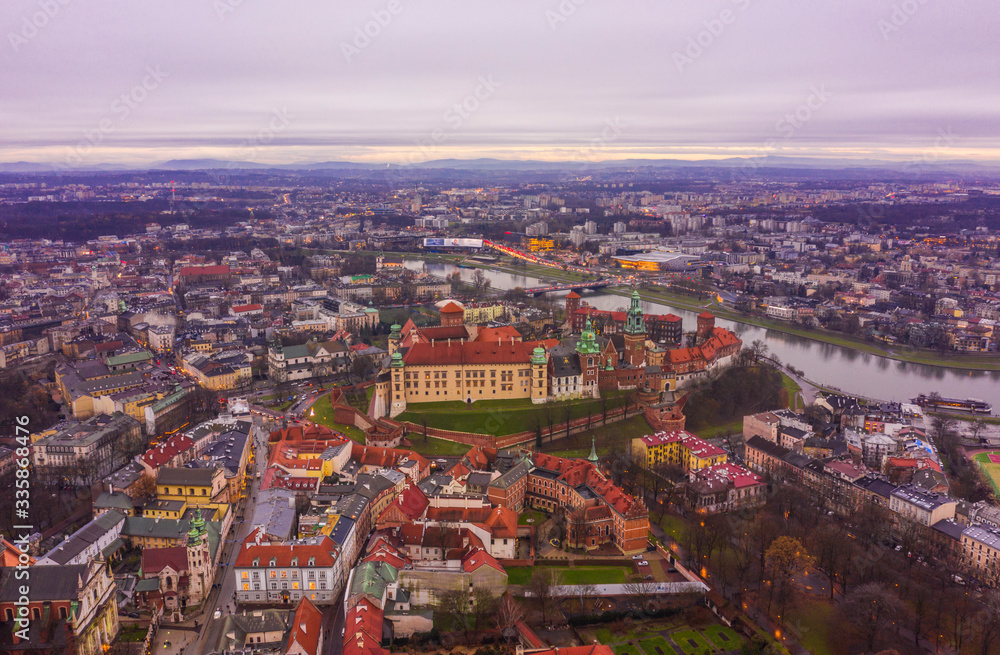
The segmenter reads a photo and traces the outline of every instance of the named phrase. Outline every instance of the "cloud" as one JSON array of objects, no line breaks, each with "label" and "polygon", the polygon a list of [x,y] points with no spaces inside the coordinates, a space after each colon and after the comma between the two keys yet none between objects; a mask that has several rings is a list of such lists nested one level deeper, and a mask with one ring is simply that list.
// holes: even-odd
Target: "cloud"
[{"label": "cloud", "polygon": [[[444,120],[448,108],[468,95],[480,76],[492,75],[504,84],[440,146],[442,156],[558,157],[598,138],[605,121],[619,116],[630,127],[608,150],[609,156],[685,152],[709,155],[749,148],[774,135],[781,118],[807,100],[812,87],[824,84],[832,99],[783,146],[794,151],[879,153],[898,148],[918,151],[949,125],[972,156],[993,157],[1000,146],[995,108],[1000,105],[997,33],[1000,19],[989,0],[844,0],[834,3],[806,3],[789,0],[712,0],[690,3],[639,0],[625,4],[585,0],[508,0],[503,3],[455,3],[397,0],[334,3],[312,0],[277,3],[223,0],[225,12],[208,0],[148,0],[139,4],[107,0],[11,0],[0,27],[8,50],[0,60],[0,160],[60,158],[111,111],[113,100],[139,83],[148,66],[168,71],[171,77],[93,150],[92,159],[149,162],[159,157],[225,156],[264,127],[276,108],[286,108],[296,118],[257,155],[281,162],[298,158],[403,157]],[[364,48],[348,60],[341,47],[390,9],[398,9]],[[707,31],[712,38],[692,64],[679,72],[672,56]],[[59,7],[25,43],[10,44],[46,3]],[[728,10],[733,17],[717,35],[715,21]],[[547,11],[564,17],[553,30]],[[896,28],[887,39],[880,21]]]}]

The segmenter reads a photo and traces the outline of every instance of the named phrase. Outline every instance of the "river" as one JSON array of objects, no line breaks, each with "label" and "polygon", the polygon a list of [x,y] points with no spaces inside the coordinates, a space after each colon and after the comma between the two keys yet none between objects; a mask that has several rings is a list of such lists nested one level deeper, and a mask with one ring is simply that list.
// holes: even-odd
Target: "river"
[{"label": "river", "polygon": [[[738,333],[745,344],[760,339],[766,343],[770,352],[782,361],[804,371],[806,378],[823,385],[836,387],[846,392],[886,400],[905,401],[921,393],[939,392],[942,396],[962,398],[972,397],[987,401],[1000,411],[1000,372],[971,371],[902,362],[757,326],[719,319],[716,324]],[[516,275],[500,271],[485,270],[494,288],[507,290],[517,287],[544,286],[545,282],[530,276]],[[459,269],[455,265],[407,260],[406,267],[412,270],[421,270],[442,277],[459,270],[464,280],[472,280],[474,269]],[[607,293],[583,292],[584,301],[599,309],[614,310],[628,305],[627,298]],[[665,303],[643,301],[644,312],[653,314],[672,313],[683,318],[685,330],[694,330],[696,313],[671,307]]]}]

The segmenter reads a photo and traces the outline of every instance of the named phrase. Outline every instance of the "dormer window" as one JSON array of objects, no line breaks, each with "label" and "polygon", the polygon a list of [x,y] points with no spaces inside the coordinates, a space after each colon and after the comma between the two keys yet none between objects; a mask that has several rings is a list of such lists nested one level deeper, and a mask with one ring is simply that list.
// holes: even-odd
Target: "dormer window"
[{"label": "dormer window", "polygon": [[276,566],[276,558],[272,557],[269,564],[272,567]]},{"label": "dormer window", "polygon": [[255,567],[259,567],[260,563],[260,562],[259,558],[255,558],[252,563],[252,566]]},{"label": "dormer window", "polygon": [[293,567],[297,567],[298,565],[298,558],[296,557],[291,559],[291,566]]},{"label": "dormer window", "polygon": [[315,566],[315,557],[310,557],[308,561],[308,566],[312,567]]}]

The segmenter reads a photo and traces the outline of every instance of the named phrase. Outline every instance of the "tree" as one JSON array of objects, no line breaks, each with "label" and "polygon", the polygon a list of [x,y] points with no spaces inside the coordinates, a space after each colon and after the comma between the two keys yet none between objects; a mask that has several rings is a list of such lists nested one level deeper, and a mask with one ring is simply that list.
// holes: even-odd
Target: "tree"
[{"label": "tree", "polygon": [[826,575],[830,589],[830,598],[833,599],[835,585],[844,567],[849,564],[850,556],[850,542],[845,532],[838,523],[827,523],[811,533],[812,550],[815,565]]},{"label": "tree", "polygon": [[750,345],[749,349],[752,361],[754,364],[758,364],[762,358],[766,357],[769,348],[765,342],[761,340],[754,340]]},{"label": "tree", "polygon": [[588,598],[594,598],[597,594],[597,587],[593,583],[587,582],[583,582],[577,586],[580,597],[580,605],[581,613],[586,613],[585,600]]},{"label": "tree", "polygon": [[476,269],[473,275],[472,284],[476,295],[481,296],[491,287],[492,283],[490,279],[486,275],[482,269]]},{"label": "tree", "polygon": [[552,570],[544,569],[535,569],[527,589],[538,605],[539,610],[542,614],[543,622],[548,622],[548,614],[552,610],[554,603],[554,587],[556,586],[555,575]]},{"label": "tree", "polygon": [[885,632],[890,625],[903,616],[904,607],[900,600],[883,585],[876,583],[868,583],[855,588],[840,607],[847,624],[852,625],[866,645],[868,653],[873,651],[879,636]]},{"label": "tree", "polygon": [[157,492],[156,481],[155,477],[153,475],[144,472],[140,477],[136,483],[136,499],[146,499],[155,497]]},{"label": "tree", "polygon": [[779,616],[783,616],[785,608],[792,594],[792,580],[795,573],[803,567],[806,557],[803,546],[797,539],[786,536],[780,536],[772,541],[765,554],[765,563],[766,569],[771,578],[771,591],[769,595],[768,610],[769,613],[774,595],[778,593],[779,607]]},{"label": "tree", "polygon": [[633,580],[627,581],[623,587],[624,594],[629,597],[629,603],[638,609],[645,607],[647,601],[655,594],[656,588],[656,584],[652,581],[643,580],[640,576],[635,576]]},{"label": "tree", "polygon": [[513,598],[509,593],[505,593],[499,603],[497,614],[497,623],[505,640],[509,642],[516,633],[515,627],[518,622],[524,620],[524,610]]},{"label": "tree", "polygon": [[475,629],[478,631],[488,630],[494,625],[499,604],[499,599],[488,589],[480,587],[474,590],[473,595],[473,614],[475,621]]},{"label": "tree", "polygon": [[351,377],[363,381],[367,378],[372,367],[372,358],[367,355],[356,356],[351,362],[350,367],[350,373]]},{"label": "tree", "polygon": [[437,595],[437,613],[440,617],[443,624],[452,629],[456,624],[464,632],[467,642],[469,629],[467,618],[469,610],[469,603],[467,593],[462,590],[449,590]]}]

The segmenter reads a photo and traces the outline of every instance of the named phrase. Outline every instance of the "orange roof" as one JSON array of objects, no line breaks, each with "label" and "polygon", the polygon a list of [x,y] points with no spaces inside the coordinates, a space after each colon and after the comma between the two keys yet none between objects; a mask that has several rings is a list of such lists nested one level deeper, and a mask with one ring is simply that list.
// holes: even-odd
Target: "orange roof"
[{"label": "orange roof", "polygon": [[489,327],[481,329],[477,335],[475,341],[480,342],[509,341],[513,340],[518,341],[522,341],[522,335],[512,326],[504,326],[491,328]]},{"label": "orange roof", "polygon": [[438,311],[442,314],[451,314],[460,313],[464,314],[464,309],[458,305],[454,302],[449,302]]},{"label": "orange roof", "polygon": [[320,635],[322,628],[322,613],[303,595],[294,616],[288,644],[288,650],[292,649],[293,644],[298,645],[301,652],[311,655],[317,655]]},{"label": "orange roof", "polygon": [[[22,552],[19,548],[2,536],[0,536],[0,567],[15,567],[19,564],[19,560]],[[32,565],[36,562],[35,558],[28,555],[28,564]]]}]

